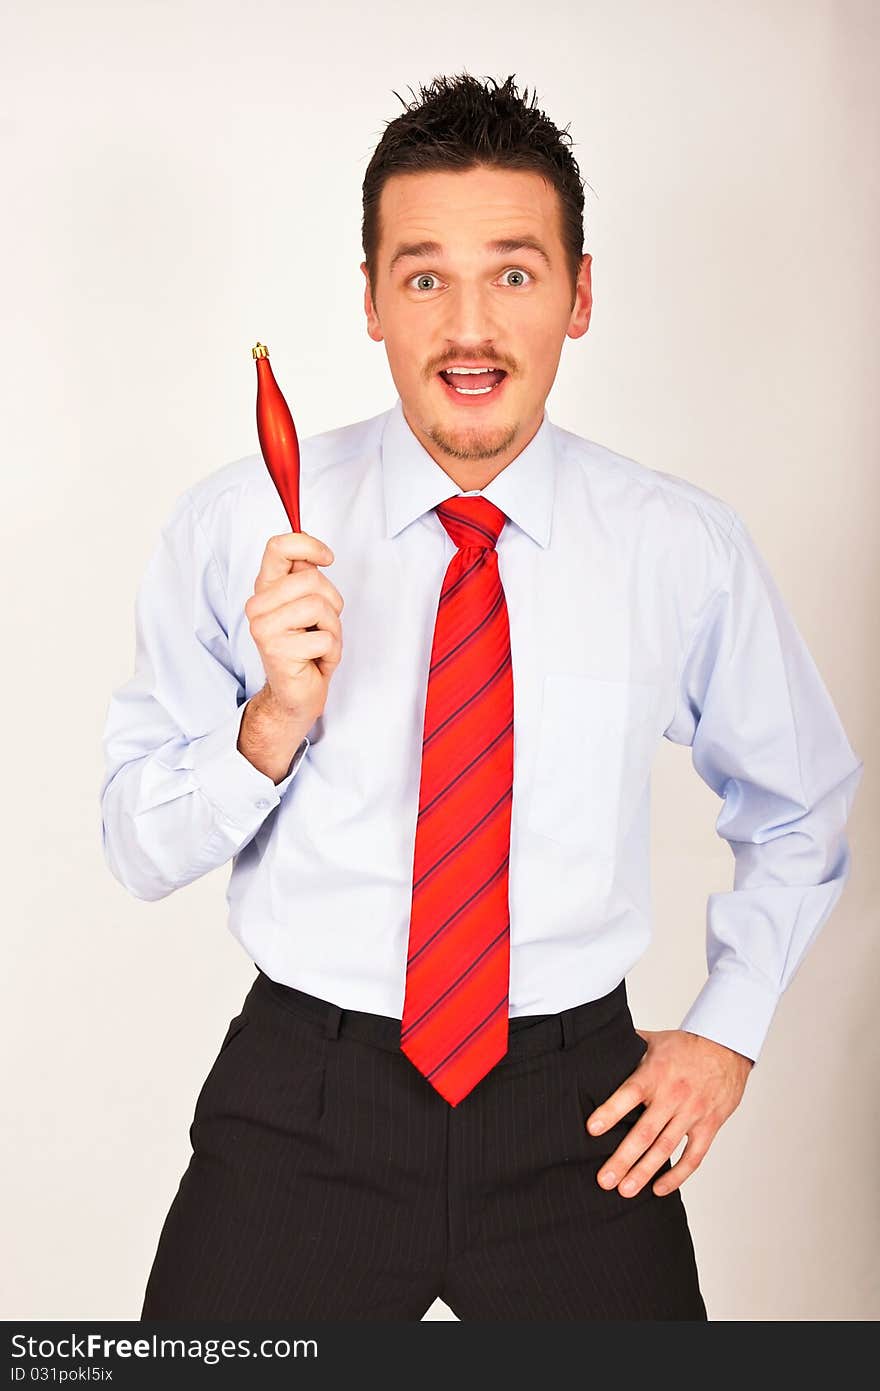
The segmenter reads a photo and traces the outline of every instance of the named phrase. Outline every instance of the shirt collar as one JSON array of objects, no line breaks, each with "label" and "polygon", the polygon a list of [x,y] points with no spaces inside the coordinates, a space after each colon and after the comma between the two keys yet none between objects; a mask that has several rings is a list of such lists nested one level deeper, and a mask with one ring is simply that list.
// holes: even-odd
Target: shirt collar
[{"label": "shirt collar", "polygon": [[[450,497],[462,495],[462,491],[425,449],[408,425],[399,396],[386,421],[381,439],[381,459],[386,518],[386,536],[393,537],[413,521]],[[553,436],[554,428],[545,409],[541,425],[527,446],[480,492],[504,512],[506,516],[544,548],[549,542],[556,477],[557,459]]]}]

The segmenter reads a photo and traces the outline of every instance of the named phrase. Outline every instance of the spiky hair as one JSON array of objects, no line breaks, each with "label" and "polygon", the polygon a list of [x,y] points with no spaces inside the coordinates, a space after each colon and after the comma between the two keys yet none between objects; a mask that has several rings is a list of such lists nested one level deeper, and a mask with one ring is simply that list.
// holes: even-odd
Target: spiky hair
[{"label": "spiky hair", "polygon": [[484,82],[466,72],[450,76],[435,76],[428,86],[420,85],[418,98],[409,87],[413,100],[408,103],[395,91],[405,111],[387,124],[367,168],[363,183],[362,243],[371,288],[376,286],[377,259],[381,233],[379,210],[382,187],[392,175],[440,170],[461,171],[481,166],[533,171],[543,176],[558,192],[560,211],[560,231],[572,283],[572,305],[583,252],[584,191],[579,167],[571,151],[567,125],[562,131],[536,105],[535,91],[529,103],[527,86],[520,96],[512,74],[500,85],[490,76]]}]

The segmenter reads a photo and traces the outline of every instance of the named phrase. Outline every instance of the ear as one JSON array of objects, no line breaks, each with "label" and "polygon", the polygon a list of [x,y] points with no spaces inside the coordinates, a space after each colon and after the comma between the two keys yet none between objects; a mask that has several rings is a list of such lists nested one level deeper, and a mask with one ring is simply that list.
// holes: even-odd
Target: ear
[{"label": "ear", "polygon": [[378,342],[383,341],[384,336],[381,330],[380,322],[373,301],[366,261],[361,261],[360,266],[365,278],[364,307],[367,320],[367,328],[368,334],[373,340]]},{"label": "ear", "polygon": [[568,336],[576,339],[584,335],[589,327],[592,305],[591,265],[592,255],[586,252],[582,257],[577,282],[575,300],[566,332]]}]

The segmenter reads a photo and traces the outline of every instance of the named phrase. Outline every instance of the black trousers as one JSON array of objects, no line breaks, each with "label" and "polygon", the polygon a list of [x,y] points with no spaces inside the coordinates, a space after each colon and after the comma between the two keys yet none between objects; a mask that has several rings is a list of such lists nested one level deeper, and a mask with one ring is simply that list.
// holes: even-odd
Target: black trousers
[{"label": "black trousers", "polygon": [[607,1134],[590,1137],[584,1118],[630,1074],[647,1046],[634,1029],[623,981],[605,997],[553,1015],[511,1019],[508,1054],[455,1108],[447,1104],[399,1049],[400,1020],[341,1008],[278,983],[260,971],[225,1036],[196,1102],[190,1135],[193,1152],[163,1225],[140,1318],[419,1320],[439,1296],[461,1320],[706,1320],[681,1193],[654,1196],[650,1181],[633,1199],[599,1187],[596,1173],[641,1113],[641,1104]]}]

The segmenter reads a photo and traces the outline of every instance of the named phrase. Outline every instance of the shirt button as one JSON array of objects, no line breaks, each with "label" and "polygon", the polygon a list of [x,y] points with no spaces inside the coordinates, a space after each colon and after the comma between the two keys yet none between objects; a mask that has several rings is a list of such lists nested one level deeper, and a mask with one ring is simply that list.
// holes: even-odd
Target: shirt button
[{"label": "shirt button", "polygon": [[270,802],[266,799],[259,799],[255,804],[258,809],[265,809],[270,806]]}]

